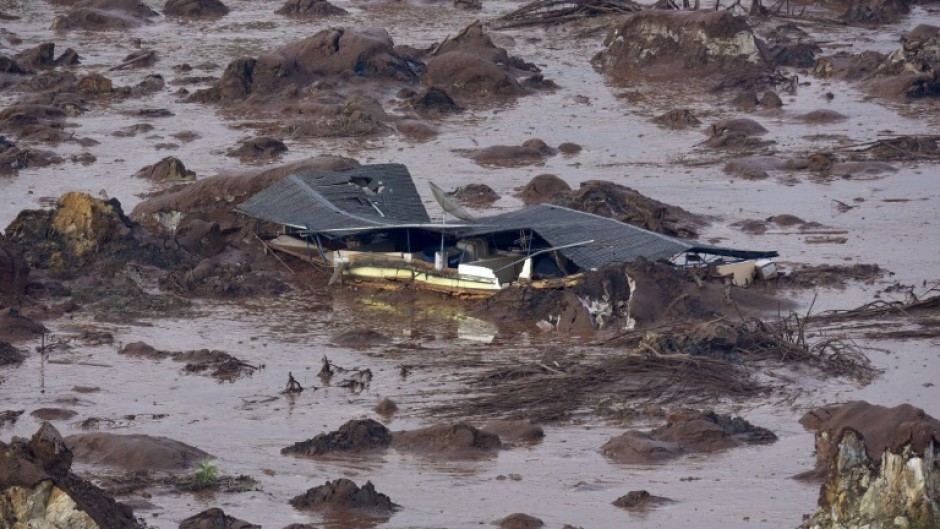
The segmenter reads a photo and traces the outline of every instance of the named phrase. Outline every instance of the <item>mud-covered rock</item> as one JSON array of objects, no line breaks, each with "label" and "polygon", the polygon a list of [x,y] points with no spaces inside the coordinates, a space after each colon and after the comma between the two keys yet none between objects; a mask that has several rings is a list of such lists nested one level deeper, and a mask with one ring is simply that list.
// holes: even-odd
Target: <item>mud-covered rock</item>
[{"label": "mud-covered rock", "polygon": [[253,524],[226,514],[221,508],[213,507],[183,520],[179,525],[179,529],[261,529],[260,525]]},{"label": "mud-covered rock", "polygon": [[224,16],[228,14],[230,10],[226,5],[219,0],[166,0],[163,11],[164,15],[172,17],[191,18],[216,18]]},{"label": "mud-covered rock", "polygon": [[7,248],[1,237],[0,240],[0,305],[26,293],[26,288],[29,281],[29,265],[25,258],[17,252],[11,248]]},{"label": "mud-covered rock", "polygon": [[919,408],[906,404],[891,408],[856,401],[840,405],[829,406],[811,411],[800,420],[803,425],[816,433],[816,451],[819,470],[825,473],[825,480],[821,487],[817,510],[803,526],[814,529],[826,529],[840,527],[899,527],[922,528],[936,527],[940,520],[940,477],[937,462],[940,457],[940,422]]},{"label": "mud-covered rock", "polygon": [[55,106],[44,104],[17,103],[7,107],[0,112],[0,129],[6,133],[13,134],[19,139],[42,143],[57,144],[69,140],[72,136],[64,131],[64,121],[67,116],[65,111]]},{"label": "mud-covered rock", "polygon": [[158,182],[168,182],[191,181],[196,180],[196,172],[187,169],[182,161],[175,157],[166,157],[155,163],[144,167],[136,173],[137,177],[144,178]]},{"label": "mud-covered rock", "polygon": [[50,42],[48,43],[43,43],[33,48],[28,49],[15,55],[14,58],[17,64],[32,68],[42,69],[45,68],[53,68],[57,66],[71,66],[79,63],[79,58],[77,52],[71,48],[66,49],[62,54],[57,57],[55,55],[55,44]]},{"label": "mud-covered rock", "polygon": [[644,10],[630,16],[622,23],[610,31],[604,43],[605,48],[592,59],[594,66],[618,81],[663,80],[677,80],[693,74],[704,76],[720,76],[726,79],[750,77],[768,73],[770,67],[761,52],[758,40],[744,18],[734,16],[727,10],[705,11]]},{"label": "mud-covered rock", "polygon": [[820,124],[844,121],[849,117],[837,111],[829,109],[817,109],[801,115],[797,116],[798,119],[809,124]]},{"label": "mud-covered rock", "polygon": [[342,331],[332,336],[331,341],[334,345],[353,347],[370,347],[389,343],[390,339],[389,337],[373,329],[365,328],[354,328]]},{"label": "mud-covered rock", "polygon": [[74,455],[76,461],[89,464],[112,466],[128,470],[188,470],[197,462],[209,456],[206,452],[176,440],[168,438],[138,434],[117,434],[101,432],[68,436],[65,441]]},{"label": "mud-covered rock", "polygon": [[61,196],[52,210],[23,210],[6,229],[5,236],[7,243],[25,257],[31,268],[47,270],[61,276],[75,276],[81,269],[94,268],[111,274],[123,268],[130,262],[164,268],[188,261],[189,255],[142,229],[125,216],[117,199],[105,201],[80,192],[70,192]]},{"label": "mud-covered rock", "polygon": [[329,511],[333,510],[344,511],[357,511],[369,514],[384,515],[392,514],[398,507],[387,495],[377,492],[370,480],[360,488],[351,480],[341,478],[310,489],[303,494],[290,499],[290,503],[295,509],[306,510]]},{"label": "mud-covered rock", "polygon": [[34,341],[42,335],[50,332],[46,327],[39,322],[21,314],[16,309],[10,308],[5,308],[0,311],[0,340],[7,342],[14,343],[26,341]]},{"label": "mud-covered rock", "polygon": [[44,423],[29,441],[15,440],[8,444],[0,441],[0,520],[8,527],[66,527],[80,529],[137,529],[141,527],[128,507],[116,502],[91,483],[83,480],[71,473],[72,454],[60,433],[48,423]]},{"label": "mud-covered rock", "polygon": [[462,109],[451,97],[444,89],[435,86],[431,86],[414,95],[408,102],[410,107],[423,114],[428,114],[438,116],[459,113]]},{"label": "mud-covered rock", "polygon": [[631,491],[615,500],[612,505],[631,511],[645,511],[660,505],[671,503],[671,499],[659,496],[652,495],[646,490]]},{"label": "mud-covered rock", "polygon": [[335,452],[357,452],[387,448],[392,442],[392,434],[383,424],[371,419],[352,420],[344,424],[336,431],[320,434],[311,439],[297,443],[281,450],[281,455],[295,455],[309,457],[314,457]]},{"label": "mud-covered rock", "polygon": [[268,136],[258,136],[239,140],[239,146],[229,151],[228,156],[239,158],[243,162],[267,162],[277,160],[284,153],[288,151],[287,146],[280,140],[276,138]]},{"label": "mud-covered rock", "polygon": [[332,4],[326,0],[287,0],[275,13],[292,18],[309,19],[317,19],[322,17],[346,15],[347,11]]},{"label": "mud-covered rock", "polygon": [[520,198],[526,206],[552,202],[555,196],[561,194],[566,194],[571,191],[570,185],[562,179],[556,175],[550,174],[544,174],[536,176],[522,188],[518,192],[516,196]]},{"label": "mud-covered rock", "polygon": [[834,3],[844,5],[845,10],[841,18],[854,22],[869,24],[888,24],[897,22],[903,17],[910,13],[910,0],[844,0]]},{"label": "mud-covered rock", "polygon": [[240,378],[253,374],[258,367],[250,365],[223,351],[206,349],[185,351],[165,351],[159,350],[143,342],[131,342],[120,349],[119,353],[124,355],[149,358],[156,360],[171,359],[185,364],[183,370],[188,373],[205,374],[222,381],[234,381]]},{"label": "mud-covered rock", "polygon": [[524,420],[495,420],[485,423],[481,428],[482,431],[493,434],[498,436],[503,443],[508,444],[521,444],[526,445],[541,442],[545,435],[544,431],[542,427],[530,421]]},{"label": "mud-covered rock", "polygon": [[705,453],[725,450],[746,444],[762,444],[776,441],[777,437],[769,430],[752,425],[740,417],[733,417],[712,412],[679,411],[671,414],[666,425],[648,432],[636,431],[629,431],[611,439],[601,448],[604,455],[614,461],[621,463],[650,463],[663,462],[688,453]]},{"label": "mud-covered rock", "polygon": [[444,89],[450,95],[460,100],[470,101],[503,97],[514,97],[524,95],[531,91],[520,81],[523,76],[539,73],[535,66],[509,55],[505,49],[496,46],[484,30],[482,24],[478,21],[466,27],[456,35],[448,38],[433,50],[427,60],[427,72],[424,80],[426,84]]},{"label": "mud-covered rock", "polygon": [[11,344],[4,341],[0,341],[0,367],[16,365],[20,364],[25,359],[25,355]]},{"label": "mud-covered rock", "polygon": [[71,419],[77,415],[77,411],[61,408],[39,408],[30,412],[31,416],[44,421],[59,421]]},{"label": "mud-covered rock", "polygon": [[144,25],[159,14],[140,0],[79,0],[73,4],[67,14],[56,18],[53,23],[53,28],[61,30],[77,29],[93,31],[130,29]]},{"label": "mud-covered rock", "polygon": [[701,122],[696,116],[693,110],[689,109],[681,108],[669,111],[656,117],[651,121],[663,127],[674,129],[686,129],[700,126]]},{"label": "mud-covered rock", "polygon": [[557,150],[549,146],[543,141],[539,139],[529,139],[519,146],[512,146],[498,145],[472,150],[466,155],[478,164],[484,166],[509,167],[540,164],[547,158],[557,154]]},{"label": "mud-covered rock", "polygon": [[460,423],[452,425],[437,425],[421,429],[397,432],[393,436],[392,445],[395,449],[418,452],[431,455],[444,455],[465,456],[492,453],[500,449],[501,441],[497,435],[482,431],[467,424]]},{"label": "mud-covered rock", "polygon": [[686,238],[697,238],[698,229],[708,223],[705,217],[691,213],[677,206],[667,204],[643,195],[634,189],[606,181],[590,180],[582,183],[578,189],[569,193],[556,193],[551,202],[553,204],[610,218],[660,233]]},{"label": "mud-covered rock", "polygon": [[540,519],[530,515],[522,513],[513,513],[497,521],[496,525],[502,529],[539,529],[544,526],[544,522]]}]

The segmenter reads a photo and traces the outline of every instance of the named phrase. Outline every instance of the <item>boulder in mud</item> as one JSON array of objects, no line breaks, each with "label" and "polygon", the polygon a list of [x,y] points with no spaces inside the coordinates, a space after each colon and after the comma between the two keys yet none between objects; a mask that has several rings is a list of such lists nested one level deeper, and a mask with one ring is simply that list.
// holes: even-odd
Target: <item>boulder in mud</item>
[{"label": "boulder in mud", "polygon": [[808,412],[800,422],[816,434],[816,449],[818,470],[825,475],[816,511],[802,526],[811,529],[824,529],[834,527],[893,527],[928,528],[940,525],[940,491],[935,486],[940,480],[939,470],[935,462],[940,458],[940,421],[926,414],[922,409],[906,404],[891,408],[855,401],[844,404],[824,407]]},{"label": "boulder in mud", "polygon": [[69,66],[78,64],[79,60],[77,52],[71,48],[66,49],[62,54],[57,57],[55,55],[55,44],[50,42],[48,43],[43,43],[33,48],[31,48],[17,54],[14,58],[17,64],[33,68],[53,68],[57,66]]},{"label": "boulder in mud", "polygon": [[138,529],[142,527],[135,518],[130,508],[116,502],[94,485],[71,473],[72,454],[60,433],[50,423],[44,423],[30,440],[17,439],[8,444],[0,441],[0,519],[5,523],[4,527],[82,527],[102,529]]},{"label": "boulder in mud", "polygon": [[630,464],[646,464],[662,462],[679,457],[682,453],[682,449],[677,443],[656,439],[647,432],[635,431],[628,431],[607,441],[601,448],[603,455],[616,462]]},{"label": "boulder in mud", "polygon": [[155,163],[144,167],[137,172],[136,177],[144,178],[158,182],[168,182],[191,181],[196,180],[196,172],[187,169],[182,161],[175,157],[166,157]]},{"label": "boulder in mud", "polygon": [[377,492],[370,480],[360,488],[351,480],[341,478],[310,489],[303,494],[290,499],[290,504],[295,508],[301,510],[330,511],[356,511],[366,514],[387,515],[392,513],[399,508],[387,495]]},{"label": "boulder in mud", "polygon": [[458,105],[444,89],[435,86],[431,86],[416,94],[408,100],[408,105],[420,113],[429,115],[440,116],[462,112],[463,109]]},{"label": "boulder in mud", "polygon": [[4,308],[0,313],[0,341],[15,343],[25,341],[34,341],[42,335],[50,332],[46,327],[39,322],[21,314],[15,308]]},{"label": "boulder in mud", "polygon": [[320,434],[309,440],[296,443],[281,450],[281,455],[293,455],[309,457],[314,457],[336,452],[359,452],[387,448],[392,442],[392,434],[383,424],[371,419],[352,420],[344,424],[336,431]]},{"label": "boulder in mud", "polygon": [[226,514],[221,508],[213,507],[183,520],[179,525],[179,529],[261,529],[260,525],[253,524]]},{"label": "boulder in mud", "polygon": [[392,447],[399,450],[417,452],[429,455],[471,456],[489,454],[493,453],[501,448],[501,441],[498,435],[482,431],[470,425],[459,423],[452,425],[438,425],[415,430],[397,432],[393,435]]},{"label": "boulder in mud", "polygon": [[557,150],[549,146],[543,141],[539,139],[531,139],[526,141],[520,146],[510,146],[498,145],[472,150],[466,155],[473,161],[482,166],[509,167],[540,164],[547,158],[557,154]]},{"label": "boulder in mud", "polygon": [[593,65],[614,79],[623,82],[647,80],[668,81],[687,79],[689,75],[718,76],[727,79],[749,78],[767,73],[771,69],[761,52],[759,43],[745,18],[735,16],[728,10],[708,11],[644,10],[630,16],[622,23],[610,31],[604,43],[605,48],[592,59]]},{"label": "boulder in mud", "polygon": [[205,19],[206,18],[218,18],[227,15],[230,11],[228,7],[219,0],[167,0],[164,6],[163,13],[167,16],[172,17]]},{"label": "boulder in mud", "polygon": [[345,15],[349,12],[332,4],[327,0],[287,0],[276,12],[277,14],[292,18],[307,19],[316,19],[324,17]]},{"label": "boulder in mud", "polygon": [[821,124],[837,122],[847,120],[848,116],[836,111],[828,109],[817,109],[801,115],[797,116],[798,119],[809,124]]},{"label": "boulder in mud", "polygon": [[496,522],[496,525],[502,529],[539,529],[544,527],[544,522],[540,519],[530,515],[522,513],[515,513],[507,516]]},{"label": "boulder in mud", "polygon": [[566,194],[571,191],[571,187],[562,179],[556,175],[550,174],[544,174],[536,176],[515,195],[520,198],[526,206],[552,202],[555,196],[561,194]]}]

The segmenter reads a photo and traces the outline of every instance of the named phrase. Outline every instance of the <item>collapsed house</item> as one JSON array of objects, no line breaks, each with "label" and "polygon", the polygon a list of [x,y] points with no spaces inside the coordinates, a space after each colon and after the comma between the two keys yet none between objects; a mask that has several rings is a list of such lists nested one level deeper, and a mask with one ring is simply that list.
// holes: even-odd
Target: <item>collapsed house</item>
[{"label": "collapsed house", "polygon": [[376,164],[335,171],[310,171],[293,174],[253,196],[236,208],[237,212],[280,226],[283,233],[265,243],[271,248],[333,269],[332,283],[341,278],[388,287],[404,283],[465,296],[486,296],[513,285],[553,288],[575,285],[583,273],[611,263],[629,263],[641,258],[651,261],[666,261],[680,267],[710,267],[742,286],[757,277],[770,277],[775,273],[774,252],[747,251],[704,245],[660,234],[612,219],[552,205],[538,205],[516,211],[474,219],[431,184],[442,207],[442,217],[436,221],[430,218],[406,166],[398,164]]}]

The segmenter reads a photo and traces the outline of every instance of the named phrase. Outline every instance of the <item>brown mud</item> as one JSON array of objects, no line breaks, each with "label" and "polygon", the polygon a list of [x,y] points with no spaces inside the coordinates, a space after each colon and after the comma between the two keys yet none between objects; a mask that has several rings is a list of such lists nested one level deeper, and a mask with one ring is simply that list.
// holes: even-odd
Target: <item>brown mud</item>
[{"label": "brown mud", "polygon": [[[263,491],[205,500],[152,484],[128,494],[138,514],[159,529],[206,523],[349,527],[346,515],[292,509],[288,500],[330,478],[371,481],[403,507],[383,523],[390,527],[477,527],[523,511],[548,526],[633,527],[681,523],[709,528],[796,526],[813,507],[819,488],[786,478],[812,466],[812,438],[796,422],[805,411],[829,402],[864,399],[890,406],[910,402],[938,417],[936,302],[934,298],[937,194],[928,182],[936,161],[933,43],[937,14],[931,6],[869,1],[810,6],[802,16],[732,18],[723,12],[612,14],[596,1],[575,5],[580,21],[555,12],[565,24],[497,30],[489,23],[521,6],[494,0],[471,12],[446,4],[359,2],[301,2],[276,3],[226,0],[227,14],[194,20],[166,16],[163,2],[85,1],[4,5],[2,61],[0,151],[0,223],[12,224],[0,248],[0,340],[11,343],[0,371],[4,439],[33,434],[41,408],[78,412],[56,424],[67,434],[99,432],[180,439],[211,452],[225,475],[252,475]],[[490,210],[509,211],[525,201],[559,203],[712,244],[781,251],[788,273],[762,291],[731,289],[710,281],[649,272],[640,278],[663,287],[636,293],[634,310],[602,310],[602,293],[623,292],[622,276],[595,274],[579,297],[505,299],[482,308],[417,292],[377,293],[349,286],[324,288],[328,278],[297,261],[266,256],[253,221],[233,213],[233,205],[296,169],[349,166],[352,162],[407,162],[432,214],[436,208],[424,181],[434,180],[448,190],[478,182],[498,195]],[[676,407],[735,414],[773,430],[778,442],[704,454],[690,453],[655,469],[609,462],[598,448],[627,429],[648,430],[662,424]],[[389,430],[411,432],[419,449],[334,453],[330,457],[294,458],[278,454],[289,443],[378,413]],[[233,385],[180,374],[180,364],[119,354],[125,343],[151,343],[159,351],[223,351],[261,370]],[[360,37],[380,53],[323,75],[311,72],[298,42],[320,42],[323,36]],[[522,146],[537,137],[560,152],[532,164],[482,169],[473,159],[453,155],[494,145]],[[722,42],[633,39],[636,28],[668,29],[684,16]],[[196,176],[196,182],[158,183],[132,175],[166,157],[166,148]],[[681,500],[632,517],[613,504],[625,491],[641,488]],[[767,132],[702,136],[702,125],[748,118]],[[659,54],[638,69],[633,50],[603,38],[610,29]],[[364,346],[332,339],[364,327],[384,338]],[[760,236],[733,225],[741,220],[770,218]],[[475,444],[484,457],[455,457],[450,447]],[[327,384],[316,375],[326,354],[337,373]],[[78,472],[104,480],[102,468],[77,462]],[[288,375],[305,391],[280,394]],[[223,104],[193,102],[224,93],[234,98]],[[723,42],[732,53],[709,56],[713,43]],[[393,72],[368,69],[379,63],[408,67]],[[375,411],[376,402],[394,402],[395,413]],[[218,504],[200,522],[183,519]],[[250,59],[261,76],[247,81]],[[779,223],[782,213],[806,222]],[[598,315],[609,324],[598,336]]]}]

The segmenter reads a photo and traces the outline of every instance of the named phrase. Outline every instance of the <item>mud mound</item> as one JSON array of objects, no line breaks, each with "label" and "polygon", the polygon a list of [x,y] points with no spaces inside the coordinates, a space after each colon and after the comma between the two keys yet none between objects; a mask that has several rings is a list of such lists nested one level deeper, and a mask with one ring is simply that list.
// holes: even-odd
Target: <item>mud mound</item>
[{"label": "mud mound", "polygon": [[16,54],[14,58],[17,64],[30,68],[36,68],[40,69],[49,68],[53,68],[57,66],[71,66],[79,63],[79,58],[77,52],[71,48],[66,49],[59,57],[55,57],[55,43],[43,43],[35,47]]},{"label": "mud mound", "polygon": [[185,187],[168,190],[141,202],[129,216],[152,231],[172,235],[186,222],[195,219],[210,223],[215,222],[231,244],[238,246],[246,246],[241,241],[254,240],[255,221],[240,215],[233,210],[235,205],[290,174],[306,170],[335,170],[357,166],[357,162],[347,158],[325,156],[291,163],[265,170],[233,175],[221,175],[205,178]]},{"label": "mud mound", "polygon": [[357,452],[385,448],[391,445],[392,439],[391,432],[383,425],[372,419],[364,420],[352,420],[344,424],[336,431],[318,435],[311,439],[294,444],[281,450],[281,455],[296,455],[310,457],[314,457],[334,452]]},{"label": "mud mound", "polygon": [[69,436],[65,440],[77,460],[83,463],[118,467],[127,470],[188,470],[197,462],[209,456],[206,452],[172,439],[139,434],[88,433]]},{"label": "mud mound", "polygon": [[180,522],[179,529],[261,529],[261,525],[256,525],[225,514],[221,509],[213,507],[195,515],[185,519]]},{"label": "mud mound", "polygon": [[176,181],[192,181],[196,179],[196,172],[187,170],[182,161],[174,157],[165,157],[156,163],[144,167],[137,172],[135,176],[159,182]]},{"label": "mud mound", "polygon": [[159,15],[140,0],[81,0],[74,3],[72,7],[64,17],[56,17],[53,23],[54,29],[79,29],[93,31],[131,29],[149,23],[150,19]]},{"label": "mud mound", "polygon": [[399,450],[441,455],[448,454],[457,456],[492,453],[501,447],[500,438],[495,434],[484,432],[470,425],[461,423],[452,425],[438,425],[416,430],[396,432],[392,440],[392,446]]},{"label": "mud mound", "polygon": [[544,163],[545,159],[557,154],[557,150],[548,146],[545,142],[539,139],[526,140],[521,146],[506,146],[500,145],[482,148],[470,151],[467,156],[481,166],[512,167]]},{"label": "mud mound", "polygon": [[371,514],[391,514],[399,507],[392,502],[388,496],[377,492],[374,486],[370,481],[360,488],[353,481],[341,478],[310,489],[303,494],[290,499],[290,503],[294,508],[302,510],[350,510],[363,512]]},{"label": "mud mound", "polygon": [[446,91],[435,86],[431,86],[416,94],[407,101],[408,105],[420,113],[425,115],[442,116],[462,112],[463,109],[456,103]]},{"label": "mud mound", "polygon": [[137,529],[141,527],[128,507],[116,502],[91,483],[83,480],[71,473],[72,454],[58,431],[48,423],[44,423],[29,441],[19,439],[7,444],[0,441],[0,506],[3,521],[13,527],[97,527],[101,529]]},{"label": "mud mound", "polygon": [[205,373],[221,381],[233,381],[245,376],[250,376],[258,368],[248,364],[223,351],[203,349],[199,350],[172,352],[158,350],[143,342],[132,342],[124,346],[118,353],[125,355],[149,358],[157,360],[168,359],[185,363],[184,371],[188,373]]},{"label": "mud mound", "polygon": [[683,11],[645,10],[630,16],[619,26],[611,30],[604,43],[605,48],[592,59],[593,65],[616,80],[623,81],[656,80],[678,80],[692,74],[704,76],[719,76],[726,79],[750,77],[767,73],[771,69],[760,52],[760,44],[744,18],[734,16],[728,11]]},{"label": "mud mound", "polygon": [[542,427],[529,421],[523,420],[514,421],[510,420],[497,420],[485,423],[481,428],[482,431],[498,436],[503,443],[510,444],[532,444],[540,442],[546,436]]},{"label": "mud mound", "polygon": [[40,337],[42,334],[51,332],[44,325],[34,320],[20,314],[16,309],[11,308],[0,311],[0,341],[4,341],[14,343],[24,341],[33,341]]},{"label": "mud mound", "polygon": [[560,333],[588,335],[607,328],[614,328],[621,324],[625,325],[631,316],[628,305],[631,294],[626,268],[621,265],[609,265],[600,269],[586,272],[580,282],[570,288],[560,289],[548,289],[525,287],[502,290],[493,296],[481,301],[475,312],[478,316],[497,323],[513,325],[520,324],[528,326],[543,325]]},{"label": "mud mound", "polygon": [[629,431],[611,439],[601,448],[604,455],[619,463],[655,463],[671,459],[687,453],[706,453],[726,450],[745,444],[762,444],[776,441],[777,437],[770,431],[750,424],[742,418],[720,415],[713,412],[699,412],[683,411],[671,414],[666,425],[649,432]]},{"label": "mud mound", "polygon": [[7,242],[25,257],[31,268],[48,270],[60,276],[72,276],[90,267],[105,272],[109,277],[131,262],[163,268],[186,262],[190,259],[186,253],[147,232],[125,217],[119,202],[115,199],[104,201],[79,192],[70,192],[61,196],[52,210],[23,210],[7,228],[5,235]]},{"label": "mud mound", "polygon": [[496,522],[496,525],[502,529],[539,529],[544,526],[544,522],[540,519],[523,513],[515,513],[509,515],[502,519]]},{"label": "mud mound", "polygon": [[825,109],[818,109],[796,117],[798,119],[809,124],[820,124],[837,122],[847,120],[848,116],[833,110]]},{"label": "mud mound", "polygon": [[326,0],[287,0],[282,7],[277,10],[276,13],[287,17],[304,19],[315,19],[323,17],[345,15],[349,13],[346,10],[335,6]]},{"label": "mud mound", "polygon": [[236,102],[248,99],[261,103],[267,102],[272,96],[289,87],[295,88],[306,86],[317,80],[328,79],[342,80],[357,77],[413,83],[417,82],[419,75],[414,63],[396,51],[391,38],[384,29],[372,28],[334,28],[323,30],[308,38],[291,44],[257,58],[243,58],[230,63],[215,87],[196,93],[195,99],[207,101]]},{"label": "mud mound", "polygon": [[557,205],[606,217],[668,235],[686,238],[697,238],[699,228],[708,224],[707,217],[691,213],[677,206],[670,205],[645,196],[631,188],[605,181],[591,180],[582,183],[578,190],[565,194],[558,193],[551,202]]},{"label": "mud mound", "polygon": [[910,12],[910,0],[844,0],[840,3],[845,5],[845,11],[842,15],[842,19],[867,24],[888,24],[897,22]]},{"label": "mud mound", "polygon": [[457,199],[461,204],[475,208],[482,208],[489,207],[500,198],[499,196],[492,188],[485,184],[470,184],[460,187],[448,194]]},{"label": "mud mound", "polygon": [[532,205],[551,202],[553,198],[557,195],[570,192],[571,188],[566,182],[556,175],[548,174],[543,174],[535,177],[515,195],[522,200],[525,205]]},{"label": "mud mound", "polygon": [[855,281],[870,284],[890,273],[882,268],[875,264],[858,263],[854,265],[799,265],[784,274],[779,275],[773,280],[773,284],[785,288],[831,288],[844,289],[849,281]]},{"label": "mud mound", "polygon": [[644,511],[655,507],[674,502],[671,499],[653,495],[645,490],[630,491],[630,492],[614,501],[612,505],[631,511]]},{"label": "mud mound", "polygon": [[9,343],[0,340],[0,367],[19,365],[25,359],[25,355],[19,351]]},{"label": "mud mound", "polygon": [[691,109],[674,109],[654,118],[652,121],[658,125],[667,128],[680,130],[690,128],[697,127],[702,123]]},{"label": "mud mound", "polygon": [[335,335],[331,338],[331,342],[335,345],[353,347],[369,347],[388,344],[390,342],[390,338],[379,332],[372,329],[361,328],[343,331]]},{"label": "mud mound", "polygon": [[44,421],[67,420],[76,416],[78,413],[73,410],[58,408],[39,408],[30,412],[30,415]]},{"label": "mud mound", "polygon": [[7,300],[14,299],[18,296],[25,294],[29,276],[29,266],[26,260],[18,253],[13,250],[6,247],[2,239],[0,239],[0,306]]},{"label": "mud mound", "polygon": [[172,17],[191,18],[218,18],[227,15],[230,11],[228,7],[219,0],[167,0],[163,10],[164,15]]},{"label": "mud mound", "polygon": [[510,57],[506,50],[496,46],[485,32],[481,23],[477,21],[465,28],[455,36],[449,37],[431,52],[427,62],[426,84],[444,89],[449,94],[459,100],[470,101],[503,97],[512,97],[524,95],[530,92],[520,81],[521,76],[539,73],[538,68],[515,57]]},{"label": "mud mound", "polygon": [[284,153],[288,151],[287,146],[281,141],[276,138],[268,136],[259,136],[245,139],[239,141],[239,147],[233,149],[228,152],[228,156],[239,158],[243,162],[265,162],[277,160]]},{"label": "mud mound", "polygon": [[409,119],[402,119],[397,122],[396,127],[397,131],[406,138],[419,142],[428,141],[434,137],[438,136],[439,132],[437,128],[424,121]]}]

